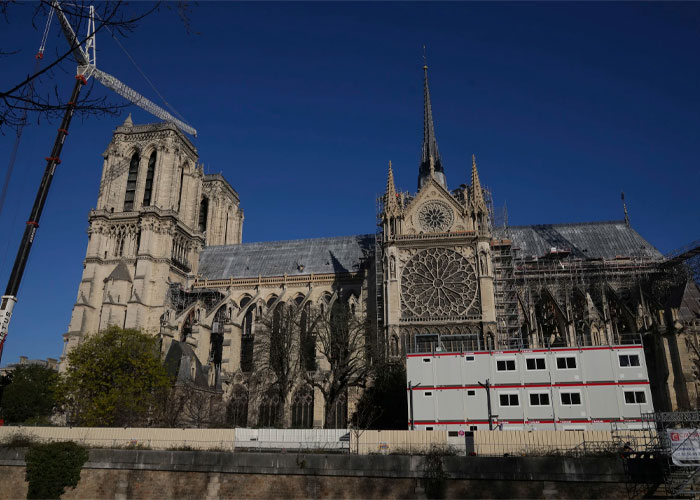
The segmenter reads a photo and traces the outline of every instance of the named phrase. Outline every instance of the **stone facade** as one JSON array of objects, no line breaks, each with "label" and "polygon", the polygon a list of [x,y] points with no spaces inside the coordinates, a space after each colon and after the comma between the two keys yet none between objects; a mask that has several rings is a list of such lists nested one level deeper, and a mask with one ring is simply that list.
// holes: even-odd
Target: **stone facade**
[{"label": "stone facade", "polygon": [[[391,163],[379,213],[380,229],[377,234],[264,243],[242,243],[243,214],[238,194],[221,175],[205,175],[193,144],[172,124],[134,125],[130,118],[116,130],[104,154],[103,172],[96,208],[89,213],[88,242],[83,274],[65,341],[64,355],[84,337],[109,325],[139,328],[162,337],[164,357],[176,343],[179,355],[178,376],[184,382],[193,382],[223,394],[232,426],[259,425],[259,403],[250,399],[250,378],[256,367],[248,362],[264,322],[280,304],[312,305],[327,312],[340,302],[369,320],[377,336],[371,340],[382,356],[397,360],[419,342],[450,349],[496,349],[618,344],[642,336],[647,347],[657,410],[697,406],[698,392],[694,368],[700,312],[686,306],[679,321],[680,301],[669,302],[672,288],[687,284],[666,268],[661,254],[624,221],[513,227],[496,223],[489,190],[483,189],[474,157],[469,181],[450,191],[437,144],[426,71],[424,67],[424,132],[417,193],[396,190]],[[304,412],[304,426],[322,427],[324,412],[322,394],[300,381],[286,396],[283,425],[293,425],[293,411]],[[344,395],[335,424],[344,427],[358,393]],[[327,363],[315,352],[319,377],[328,371]],[[690,282],[681,295],[698,292]]]},{"label": "stone facade", "polygon": [[198,256],[204,246],[240,243],[243,218],[237,193],[218,175],[204,175],[196,150],[190,141],[171,124],[134,126],[129,117],[123,125],[117,128],[105,152],[102,177],[96,208],[89,213],[88,243],[83,274],[68,331],[65,335],[66,349],[71,349],[85,334],[98,331],[109,325],[138,328],[158,334],[169,285],[176,283],[186,287],[197,272]]}]

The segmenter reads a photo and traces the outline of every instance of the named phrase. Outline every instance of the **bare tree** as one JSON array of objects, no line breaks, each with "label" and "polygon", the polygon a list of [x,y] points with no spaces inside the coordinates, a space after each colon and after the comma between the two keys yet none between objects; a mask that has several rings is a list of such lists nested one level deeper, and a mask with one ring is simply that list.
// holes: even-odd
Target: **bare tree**
[{"label": "bare tree", "polygon": [[195,386],[192,382],[174,385],[159,403],[159,413],[156,424],[166,427],[176,427],[183,426],[199,428],[215,426],[220,423],[218,416],[220,408],[216,404],[220,402],[221,396],[218,392]]},{"label": "bare tree", "polygon": [[302,371],[306,382],[319,390],[323,396],[325,405],[324,420],[324,428],[334,428],[339,419],[336,413],[339,401],[348,397],[348,390],[366,387],[371,372],[372,324],[365,315],[353,311],[347,304],[336,301],[330,311],[323,312],[317,309],[312,310],[313,323],[312,327],[316,340],[316,348],[323,361],[316,372]]},{"label": "bare tree", "polygon": [[[300,377],[300,345],[299,341],[300,321],[300,310],[294,305],[279,303],[262,317],[255,334],[254,359],[255,364],[253,397],[261,411],[269,413],[262,418],[262,422],[266,425],[281,427],[286,419],[288,411],[287,404],[289,396]],[[266,404],[260,404],[264,399]]]},{"label": "bare tree", "polygon": [[[71,56],[73,48],[62,40],[41,65],[38,57],[35,69],[21,77],[0,92],[0,134],[9,129],[20,130],[29,117],[37,120],[61,117],[69,104],[59,93],[58,86],[54,83],[57,70],[74,75],[76,63]],[[109,34],[118,39],[129,35],[146,16],[160,9],[160,3],[134,8],[120,1],[95,2],[96,18],[94,31],[87,33],[88,2],[61,3],[61,8],[75,30],[79,45],[83,46],[91,35],[99,33]],[[39,25],[43,25],[51,10],[56,8],[50,0],[42,0],[38,4],[19,2],[0,2],[0,24],[13,22],[16,14],[20,19],[31,18],[32,23],[39,34]],[[104,97],[91,97],[94,84],[94,79],[83,96],[74,106],[74,112],[81,116],[115,114],[128,104],[118,104]],[[0,58],[5,64],[9,57],[26,57],[26,49],[11,47],[0,51]],[[188,32],[191,32],[188,17],[189,3],[178,1],[176,9]]]}]

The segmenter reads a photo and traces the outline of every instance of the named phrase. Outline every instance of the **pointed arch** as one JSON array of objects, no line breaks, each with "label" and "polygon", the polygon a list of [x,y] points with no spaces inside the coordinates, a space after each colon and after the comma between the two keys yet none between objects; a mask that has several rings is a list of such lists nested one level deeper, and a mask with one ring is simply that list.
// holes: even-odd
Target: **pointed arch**
[{"label": "pointed arch", "polygon": [[253,368],[253,360],[254,342],[253,327],[255,306],[252,302],[252,297],[245,295],[240,301],[241,311],[245,310],[241,327],[242,336],[241,336],[240,359],[240,369],[244,372],[251,372]]},{"label": "pointed arch", "polygon": [[316,335],[313,329],[311,314],[311,304],[307,301],[302,308],[300,319],[300,343],[302,363],[303,369],[308,372],[315,372],[317,368],[316,363]]},{"label": "pointed arch", "polygon": [[199,232],[203,233],[207,231],[208,221],[208,217],[209,199],[207,196],[203,196],[200,202],[198,224]]},{"label": "pointed arch", "polygon": [[218,309],[214,317],[211,330],[210,341],[210,345],[209,362],[213,363],[216,368],[220,369],[222,358],[224,331],[224,326],[228,321],[228,313],[226,304]]},{"label": "pointed arch", "polygon": [[226,408],[226,422],[231,427],[246,427],[248,419],[249,393],[247,389],[241,385],[237,385],[232,388],[231,397]]},{"label": "pointed arch", "polygon": [[126,187],[123,210],[126,211],[132,211],[134,208],[134,203],[140,160],[140,153],[136,150],[132,156],[130,161],[127,179]]},{"label": "pointed arch", "polygon": [[258,410],[258,427],[265,428],[272,428],[279,427],[282,414],[282,404],[280,400],[278,392],[272,387],[266,391],[262,397]]},{"label": "pointed arch", "polygon": [[157,152],[154,150],[150,155],[147,168],[145,184],[144,190],[144,194],[142,206],[149,206],[151,205],[153,190],[153,184],[155,175],[155,171],[157,156]]},{"label": "pointed arch", "polygon": [[187,315],[184,321],[181,329],[180,340],[181,342],[185,342],[187,339],[187,337],[192,335],[193,327],[195,320],[196,310],[194,307]]},{"label": "pointed arch", "polygon": [[308,429],[313,428],[314,404],[314,392],[312,387],[308,385],[304,385],[297,390],[292,398],[291,411],[291,427],[299,429]]},{"label": "pointed arch", "polygon": [[348,403],[347,392],[342,392],[337,398],[331,407],[327,412],[328,418],[327,416],[326,428],[337,429],[347,428],[347,423]]},{"label": "pointed arch", "polygon": [[282,317],[285,312],[285,305],[283,302],[275,303],[272,312],[272,326],[269,341],[269,360],[270,366],[274,368],[277,373],[283,370],[283,361],[287,358],[284,352],[285,348],[285,332],[283,330],[287,325],[282,324],[286,319]]}]

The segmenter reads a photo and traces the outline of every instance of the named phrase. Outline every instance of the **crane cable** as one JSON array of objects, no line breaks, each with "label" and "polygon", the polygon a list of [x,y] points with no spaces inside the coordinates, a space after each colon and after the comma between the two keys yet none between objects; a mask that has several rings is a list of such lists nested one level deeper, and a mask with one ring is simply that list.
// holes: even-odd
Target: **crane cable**
[{"label": "crane cable", "polygon": [[[150,86],[152,89],[160,98],[169,110],[181,120],[186,123],[188,123],[186,119],[170,104],[158,90],[152,82],[142,70],[130,54],[115,35],[108,25],[104,25],[116,43],[129,59],[137,70]],[[95,12],[95,16],[102,20],[97,12]]]},{"label": "crane cable", "polygon": [[[1,216],[7,194],[15,162],[24,127],[27,121],[27,109],[24,108],[17,128],[15,140],[8,165],[8,167],[0,194],[0,214]],[[38,52],[35,56],[35,64],[33,74],[37,72],[41,61],[43,57],[53,15],[53,8],[50,9]],[[28,91],[25,98],[32,99],[34,94],[34,83],[33,81],[28,84]]]}]

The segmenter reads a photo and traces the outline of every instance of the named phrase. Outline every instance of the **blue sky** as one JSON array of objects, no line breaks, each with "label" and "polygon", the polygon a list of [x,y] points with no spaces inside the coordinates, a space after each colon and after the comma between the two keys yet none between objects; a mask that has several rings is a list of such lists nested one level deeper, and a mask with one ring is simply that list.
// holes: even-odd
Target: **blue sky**
[{"label": "blue sky", "polygon": [[[207,173],[221,172],[239,193],[245,214],[244,242],[366,233],[375,231],[375,200],[384,188],[388,161],[392,160],[398,188],[415,191],[422,134],[422,45],[426,43],[437,138],[450,188],[468,181],[471,153],[476,154],[483,183],[492,190],[496,207],[507,203],[511,225],[622,219],[620,190],[626,193],[633,228],[664,253],[699,238],[700,70],[700,3],[247,3],[201,2],[191,13],[192,30],[201,34],[188,34],[173,12],[165,11],[147,18],[123,44],[170,103],[200,132],[195,142]],[[122,117],[74,119],[25,275],[2,361],[15,363],[20,355],[38,358],[59,357],[79,284],[86,245],[87,212],[95,205],[104,151],[114,128],[123,121]],[[6,205],[0,218],[0,285],[4,287],[58,124],[33,122],[25,130]],[[41,33],[32,28],[28,5],[22,3],[11,12],[10,23],[0,28],[0,49],[21,51],[0,61],[0,88],[5,89],[31,70]],[[157,101],[157,97],[112,40],[105,36],[98,40],[98,66]],[[14,136],[0,136],[0,179],[4,178]],[[64,94],[70,93],[72,65],[44,85],[58,84]],[[54,24],[46,54],[66,46]],[[154,121],[147,113],[131,107],[135,123]]]}]

